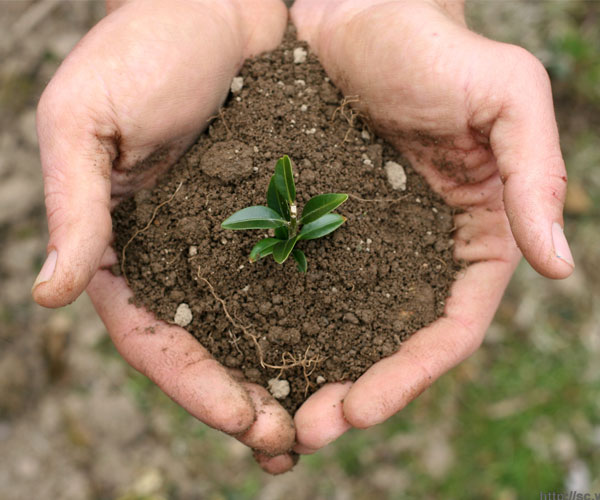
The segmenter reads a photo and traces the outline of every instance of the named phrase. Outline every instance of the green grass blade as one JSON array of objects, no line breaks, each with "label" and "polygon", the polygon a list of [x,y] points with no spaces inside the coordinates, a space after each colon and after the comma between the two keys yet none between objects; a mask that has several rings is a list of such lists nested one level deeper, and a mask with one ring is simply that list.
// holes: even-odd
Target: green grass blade
[{"label": "green grass blade", "polygon": [[298,271],[303,272],[301,273],[306,273],[307,269],[307,262],[305,254],[300,250],[298,249],[293,249],[292,254],[293,257],[296,262]]},{"label": "green grass blade", "polygon": [[254,262],[273,253],[273,247],[282,240],[275,238],[264,238],[257,243],[252,249],[250,253],[249,258],[250,262]]},{"label": "green grass blade", "polygon": [[324,215],[317,220],[303,226],[299,235],[301,239],[306,240],[316,239],[324,236],[334,231],[345,222],[346,218],[338,214],[327,213],[329,214]]},{"label": "green grass blade", "polygon": [[287,155],[282,156],[278,161],[275,168],[275,184],[282,197],[290,204],[294,202],[296,198],[296,194],[291,161]]},{"label": "green grass blade", "polygon": [[287,221],[279,214],[270,208],[263,206],[251,206],[237,212],[223,222],[221,226],[226,229],[238,230],[249,229],[265,229],[281,227],[287,224]]},{"label": "green grass blade", "polygon": [[288,221],[290,219],[289,208],[288,204],[279,192],[276,186],[276,176],[272,175],[267,192],[267,201],[268,207],[277,212],[284,218]]},{"label": "green grass blade", "polygon": [[304,207],[300,221],[301,224],[308,224],[318,219],[324,215],[332,211],[348,199],[348,194],[340,194],[330,193],[328,194],[323,194],[315,196],[308,201]]},{"label": "green grass blade", "polygon": [[300,234],[295,237],[285,241],[281,241],[274,246],[273,251],[273,257],[277,263],[282,264],[288,258],[296,243],[300,238]]}]

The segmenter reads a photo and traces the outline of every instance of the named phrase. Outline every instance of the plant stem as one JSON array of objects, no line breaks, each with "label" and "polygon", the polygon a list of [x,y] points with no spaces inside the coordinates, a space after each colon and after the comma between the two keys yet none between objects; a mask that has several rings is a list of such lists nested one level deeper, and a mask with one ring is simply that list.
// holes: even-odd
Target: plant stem
[{"label": "plant stem", "polygon": [[290,206],[290,218],[289,233],[288,237],[289,239],[294,238],[297,234],[298,229],[297,218],[297,209],[296,205],[292,203]]}]

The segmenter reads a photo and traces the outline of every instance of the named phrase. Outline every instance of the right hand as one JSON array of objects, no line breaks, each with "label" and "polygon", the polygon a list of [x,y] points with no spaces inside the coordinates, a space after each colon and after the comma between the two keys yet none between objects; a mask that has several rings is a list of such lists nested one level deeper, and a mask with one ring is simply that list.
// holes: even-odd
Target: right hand
[{"label": "right hand", "polygon": [[[117,259],[109,245],[112,237],[110,207],[139,188],[151,185],[193,142],[227,95],[230,83],[245,58],[274,48],[280,43],[287,21],[287,10],[280,0],[136,0],[129,2],[108,2],[110,13],[83,38],[60,67],[41,97],[37,118],[49,230],[48,257],[32,290],[35,301],[46,307],[60,307],[73,301],[86,289],[120,353],[134,367],[156,382],[170,397],[203,422],[232,435],[255,450],[257,461],[270,473],[284,472],[293,466],[292,448],[296,434],[289,414],[261,387],[240,380],[215,361],[188,332],[156,321],[151,314],[128,303],[131,293],[123,278],[115,277],[105,268]],[[144,333],[148,326],[154,326],[154,335]]]},{"label": "right hand", "polygon": [[454,257],[469,264],[460,280],[455,280],[442,317],[410,337],[397,352],[373,365],[354,384],[326,384],[307,400],[295,415],[299,453],[311,453],[333,441],[350,427],[365,428],[381,423],[402,409],[443,374],[472,354],[480,345],[522,252],[534,268],[549,278],[565,278],[573,272],[574,263],[562,229],[566,176],[553,109],[550,81],[541,63],[521,48],[489,40],[468,30],[461,0],[296,0],[291,14],[300,38],[309,42],[330,77],[346,95],[359,96],[359,106],[377,132],[401,152],[439,195],[450,205],[462,209],[455,216]]}]

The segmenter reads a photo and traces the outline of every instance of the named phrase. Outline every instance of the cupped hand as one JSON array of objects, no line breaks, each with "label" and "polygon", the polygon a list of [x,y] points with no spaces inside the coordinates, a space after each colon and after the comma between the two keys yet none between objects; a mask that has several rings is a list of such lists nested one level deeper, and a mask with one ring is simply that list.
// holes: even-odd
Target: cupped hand
[{"label": "cupped hand", "polygon": [[537,271],[551,278],[565,278],[572,272],[574,263],[562,230],[566,175],[559,144],[549,80],[541,63],[523,49],[484,38],[466,29],[462,2],[419,0],[384,1],[346,0],[297,0],[291,14],[300,38],[308,41],[330,76],[346,95],[359,96],[359,106],[382,136],[391,141],[449,204],[464,210],[455,217],[455,258],[470,263],[462,277],[454,283],[444,316],[406,341],[398,352],[374,365],[353,384],[332,384],[315,393],[296,413],[297,451],[307,454],[329,443],[351,427],[365,428],[385,421],[425,390],[433,381],[477,350],[522,253]]},{"label": "cupped hand", "polygon": [[38,108],[38,131],[45,186],[45,197],[50,234],[47,258],[33,289],[34,300],[47,307],[58,307],[71,302],[86,288],[119,351],[131,365],[151,378],[173,399],[202,421],[234,436],[255,450],[255,458],[269,472],[282,472],[293,466],[293,457],[288,452],[294,443],[294,428],[290,416],[263,388],[244,382],[216,362],[186,331],[155,321],[150,314],[129,304],[131,293],[123,279],[113,276],[106,268],[116,261],[111,248],[111,206],[133,191],[152,184],[158,174],[170,166],[195,139],[227,95],[231,80],[246,57],[275,48],[282,38],[287,20],[285,5],[278,0],[146,0],[130,1],[108,1],[110,14],[97,24],[67,57],[42,95]]}]

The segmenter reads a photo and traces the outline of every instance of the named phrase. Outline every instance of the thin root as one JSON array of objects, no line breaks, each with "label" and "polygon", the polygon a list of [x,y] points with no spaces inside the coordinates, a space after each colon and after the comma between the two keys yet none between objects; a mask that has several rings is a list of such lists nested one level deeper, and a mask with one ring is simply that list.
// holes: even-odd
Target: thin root
[{"label": "thin root", "polygon": [[[304,377],[306,382],[305,397],[311,385],[310,376],[319,364],[328,358],[318,355],[308,359],[308,354],[311,348],[309,345],[302,357],[297,358],[291,353],[286,351],[282,355],[282,363],[279,365],[273,365],[265,362],[263,352],[256,335],[252,334],[246,327],[235,320],[230,313],[224,300],[217,295],[212,285],[207,279],[200,275],[200,267],[197,273],[198,279],[204,282],[208,287],[211,294],[221,305],[224,313],[229,322],[236,328],[242,331],[245,335],[251,339],[257,350],[261,367],[271,369],[280,370],[278,377],[281,377],[285,371],[297,367],[302,367]],[[236,339],[230,331],[232,342],[241,355]]]},{"label": "thin root", "polygon": [[121,267],[121,272],[129,286],[129,282],[125,271],[126,257],[126,251],[129,246],[138,235],[143,233],[148,230],[150,226],[153,222],[157,214],[159,209],[168,204],[173,200],[177,193],[183,185],[183,181],[181,181],[176,189],[169,198],[165,201],[156,206],[150,219],[146,226],[140,230],[137,230],[124,246],[122,250]]},{"label": "thin root", "polygon": [[220,118],[225,128],[227,133],[227,137],[230,138],[232,135],[231,131],[228,126],[224,115],[223,108],[220,108],[218,113],[215,115],[210,116],[207,120],[208,123],[217,118]]},{"label": "thin root", "polygon": [[390,203],[402,201],[408,197],[408,195],[402,196],[398,198],[383,198],[369,199],[365,199],[353,194],[348,194],[349,197],[358,201],[363,202],[381,202]]},{"label": "thin root", "polygon": [[318,355],[317,355],[312,358],[307,358],[311,347],[309,345],[301,358],[297,358],[291,353],[287,351],[282,354],[282,365],[270,365],[265,363],[264,366],[274,369],[279,369],[280,371],[278,378],[282,376],[285,371],[297,367],[302,367],[304,377],[306,384],[304,394],[306,396],[311,385],[310,376],[316,368],[316,366],[328,358]]}]

